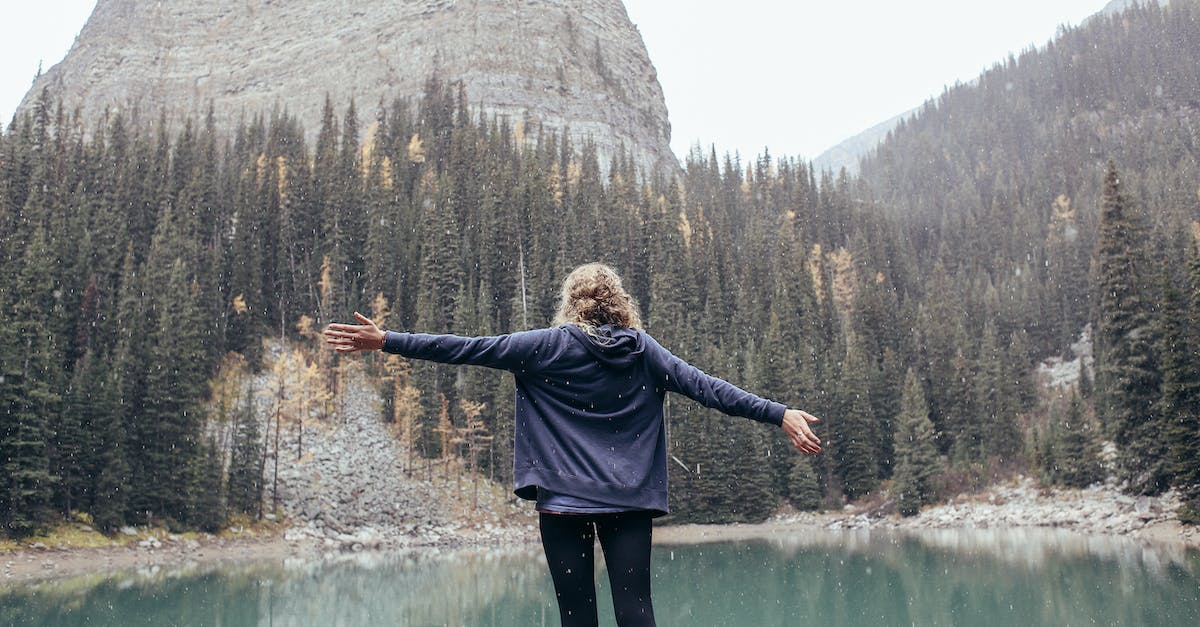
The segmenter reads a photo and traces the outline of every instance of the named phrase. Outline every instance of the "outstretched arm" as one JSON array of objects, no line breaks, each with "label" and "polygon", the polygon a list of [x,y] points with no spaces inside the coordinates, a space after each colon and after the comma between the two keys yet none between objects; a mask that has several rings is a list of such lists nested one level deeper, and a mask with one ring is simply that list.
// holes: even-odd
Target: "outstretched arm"
[{"label": "outstretched arm", "polygon": [[340,353],[348,353],[366,350],[381,350],[384,345],[385,333],[371,320],[356,311],[353,316],[362,324],[357,325],[333,323],[324,332],[327,343],[331,345],[332,349]]},{"label": "outstretched arm", "polygon": [[362,325],[332,324],[325,330],[326,340],[336,352],[347,353],[365,350],[381,350],[406,357],[458,365],[475,365],[521,372],[528,372],[540,368],[539,354],[542,359],[553,352],[547,348],[548,330],[536,330],[496,336],[469,337],[447,334],[400,333],[383,331],[375,323],[356,312],[355,317]]},{"label": "outstretched arm", "polygon": [[668,351],[651,338],[647,337],[648,353],[651,367],[665,389],[687,396],[707,407],[714,408],[726,413],[780,426],[798,450],[806,454],[815,454],[821,452],[820,440],[812,431],[809,425],[820,421],[814,416],[801,410],[793,409],[750,393],[724,380],[707,374]]}]

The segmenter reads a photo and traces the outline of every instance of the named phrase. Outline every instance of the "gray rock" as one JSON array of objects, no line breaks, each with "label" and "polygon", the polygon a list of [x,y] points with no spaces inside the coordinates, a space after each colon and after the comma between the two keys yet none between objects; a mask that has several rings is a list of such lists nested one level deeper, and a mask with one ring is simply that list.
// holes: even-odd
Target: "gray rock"
[{"label": "gray rock", "polygon": [[146,549],[156,549],[162,547],[161,543],[158,538],[153,536],[139,542],[138,543],[138,547]]},{"label": "gray rock", "polygon": [[536,140],[538,127],[524,123],[527,116],[541,121],[549,132],[569,128],[578,146],[590,137],[604,167],[623,143],[643,167],[679,170],[670,148],[670,127],[661,87],[640,36],[619,0],[507,0],[495,3],[452,0],[313,0],[294,2],[100,0],[65,59],[44,73],[35,83],[19,109],[25,112],[45,87],[64,99],[66,111],[79,107],[83,120],[96,121],[106,109],[138,109],[141,120],[156,121],[162,111],[174,126],[187,116],[202,120],[211,102],[218,127],[230,131],[245,117],[282,108],[304,125],[311,146],[319,128],[326,93],[341,111],[355,98],[363,128],[375,117],[375,104],[403,97],[417,102],[434,73],[448,85],[462,80],[468,101],[490,114],[505,116],[518,136]]},{"label": "gray rock", "polygon": [[321,509],[318,503],[311,501],[304,504],[301,510],[302,516],[307,520],[317,520],[321,515]]},{"label": "gray rock", "polygon": [[1149,497],[1143,496],[1138,498],[1134,506],[1134,510],[1138,517],[1143,520],[1148,520],[1157,516],[1159,509],[1156,503]]}]

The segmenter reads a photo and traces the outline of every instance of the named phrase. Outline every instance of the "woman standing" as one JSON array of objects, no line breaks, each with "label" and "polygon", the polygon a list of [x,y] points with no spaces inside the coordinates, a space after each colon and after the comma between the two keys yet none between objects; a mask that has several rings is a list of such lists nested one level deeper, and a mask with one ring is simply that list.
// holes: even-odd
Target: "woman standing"
[{"label": "woman standing", "polygon": [[332,324],[325,332],[329,344],[340,353],[375,350],[444,363],[487,366],[512,371],[516,381],[514,473],[516,495],[536,502],[542,541],[558,600],[562,625],[597,625],[596,599],[593,575],[594,539],[598,537],[605,556],[619,626],[655,625],[650,590],[651,519],[667,513],[667,459],[663,412],[664,394],[669,391],[683,394],[707,407],[781,427],[802,454],[820,453],[820,442],[808,425],[818,420],[809,414],[750,394],[677,358],[642,330],[637,308],[615,271],[597,262],[574,269],[564,281],[556,327],[490,337],[468,337],[386,332],[357,312],[358,325]]}]

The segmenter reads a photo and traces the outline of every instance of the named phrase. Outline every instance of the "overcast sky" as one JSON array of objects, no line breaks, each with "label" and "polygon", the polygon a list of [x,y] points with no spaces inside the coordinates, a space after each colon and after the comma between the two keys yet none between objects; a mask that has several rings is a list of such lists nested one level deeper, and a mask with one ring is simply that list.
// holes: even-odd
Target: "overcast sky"
[{"label": "overcast sky", "polygon": [[[673,129],[673,149],[681,157],[697,142],[750,156],[768,146],[775,155],[798,155],[811,159],[843,139],[916,106],[956,81],[966,82],[1008,54],[1033,45],[1044,46],[1061,24],[1075,25],[1102,8],[1107,0],[1014,0],[983,2],[968,0],[739,0],[624,0],[631,18],[640,30],[663,87]],[[62,59],[93,8],[96,0],[8,0],[0,20],[0,118],[6,127],[41,61],[47,69]]]}]

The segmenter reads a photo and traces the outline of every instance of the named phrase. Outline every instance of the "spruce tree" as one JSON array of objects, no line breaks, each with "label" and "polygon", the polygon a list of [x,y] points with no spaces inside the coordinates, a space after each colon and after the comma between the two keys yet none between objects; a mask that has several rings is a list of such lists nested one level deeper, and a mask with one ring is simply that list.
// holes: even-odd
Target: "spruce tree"
[{"label": "spruce tree", "polygon": [[933,479],[937,475],[939,462],[937,452],[933,442],[934,432],[929,416],[924,390],[911,368],[906,375],[895,439],[896,462],[893,478],[893,492],[896,496],[898,511],[904,516],[916,515],[922,505],[930,503],[933,498]]},{"label": "spruce tree", "polygon": [[687,308],[687,296],[692,286],[685,272],[688,259],[683,237],[680,232],[681,198],[682,191],[673,183],[662,197],[651,206],[646,233],[650,267],[645,270],[649,275],[649,302],[643,304],[647,315],[647,328],[661,344],[671,350],[687,355],[692,347],[688,325]]},{"label": "spruce tree", "polygon": [[1142,494],[1157,494],[1169,486],[1170,466],[1159,403],[1161,379],[1156,351],[1156,331],[1152,316],[1153,299],[1144,293],[1148,271],[1146,257],[1147,240],[1141,216],[1131,207],[1121,190],[1120,177],[1111,161],[1107,169],[1095,265],[1097,275],[1096,376],[1097,412],[1104,426],[1119,445],[1118,460],[1119,477],[1125,481],[1130,492]]},{"label": "spruce tree", "polygon": [[877,421],[871,410],[868,382],[867,364],[856,337],[852,334],[847,340],[845,360],[842,365],[839,386],[835,394],[837,401],[836,418],[829,419],[833,442],[829,443],[846,498],[853,500],[859,498],[874,489],[878,483],[877,442]]},{"label": "spruce tree", "polygon": [[214,439],[210,437],[206,443],[200,445],[200,453],[192,457],[188,484],[184,486],[188,499],[186,520],[188,524],[206,532],[212,533],[221,529],[226,519],[224,500],[222,457]]},{"label": "spruce tree", "polygon": [[[188,519],[187,489],[191,481],[194,462],[202,453],[199,437],[202,412],[200,402],[205,392],[209,371],[202,340],[198,285],[189,279],[182,259],[168,260],[170,266],[151,273],[160,278],[163,289],[155,298],[154,324],[151,328],[153,343],[150,352],[146,378],[145,417],[152,437],[145,445],[141,485],[135,487],[147,500],[153,514],[168,517],[178,522]],[[152,251],[151,262],[161,259]]]},{"label": "spruce tree", "polygon": [[[149,357],[149,328],[147,310],[144,300],[145,279],[135,259],[134,247],[130,244],[126,251],[122,268],[115,329],[117,334],[112,376],[113,393],[116,399],[114,414],[106,426],[106,433],[119,439],[112,441],[110,453],[120,446],[124,446],[124,454],[115,457],[108,466],[113,472],[102,472],[103,479],[111,489],[107,498],[114,503],[122,500],[128,509],[118,517],[128,520],[144,519],[145,512],[150,511],[149,493],[141,489],[152,482],[147,475],[145,451],[153,445],[153,426],[145,410],[146,379]],[[129,473],[127,477],[116,472],[123,469]]]},{"label": "spruce tree", "polygon": [[897,416],[899,415],[903,381],[903,367],[895,352],[890,348],[884,348],[883,356],[878,369],[873,369],[871,379],[869,383],[872,411],[878,419],[878,442],[880,479],[885,479],[892,476],[895,461],[894,440]]},{"label": "spruce tree", "polygon": [[1082,488],[1104,479],[1104,473],[1100,458],[1100,446],[1097,431],[1083,411],[1079,398],[1073,395],[1067,412],[1055,432],[1055,440],[1052,448],[1055,468],[1053,475],[1055,483],[1070,487]]},{"label": "spruce tree", "polygon": [[260,512],[263,493],[262,460],[264,448],[259,421],[253,410],[253,397],[249,394],[240,401],[235,409],[228,477],[227,501],[230,511],[247,514]]},{"label": "spruce tree", "polygon": [[965,415],[961,406],[965,397],[960,386],[964,364],[955,362],[956,355],[963,359],[967,346],[961,312],[953,304],[962,300],[955,290],[943,261],[939,258],[924,286],[931,298],[923,303],[919,313],[920,327],[920,369],[927,388],[931,419],[939,433],[947,435],[939,438],[938,445],[946,453],[957,441],[958,432],[962,431],[960,424],[955,424]]},{"label": "spruce tree", "polygon": [[59,412],[60,397],[54,345],[41,320],[49,308],[48,279],[46,275],[46,242],[43,230],[39,224],[34,230],[12,294],[0,301],[5,322],[0,329],[0,465],[3,469],[4,502],[0,504],[0,522],[10,535],[19,537],[31,534],[46,520],[51,508],[52,487],[56,479],[52,473],[47,448],[51,436],[50,419]]},{"label": "spruce tree", "polygon": [[123,423],[124,413],[114,398],[120,385],[116,373],[108,373],[102,380],[102,386],[98,393],[103,408],[96,428],[95,439],[95,481],[91,513],[96,527],[107,533],[112,533],[125,523],[130,487],[130,469],[126,457],[128,449],[126,432]]},{"label": "spruce tree", "polygon": [[803,511],[811,511],[820,509],[822,501],[821,493],[816,474],[811,458],[805,455],[795,454],[792,457],[791,469],[788,476],[787,491],[787,500],[795,509]]},{"label": "spruce tree", "polygon": [[990,320],[985,323],[981,342],[978,373],[973,380],[977,414],[975,418],[982,436],[983,451],[988,455],[1010,462],[1024,448],[1014,387],[1008,374],[1009,355],[999,347],[995,325]]},{"label": "spruce tree", "polygon": [[[416,327],[423,333],[450,333],[456,329],[454,318],[463,285],[463,269],[460,262],[461,228],[454,218],[450,205],[439,192],[439,201],[426,200],[425,232],[420,271]],[[435,363],[422,362],[413,365],[413,375],[422,393],[424,416],[437,416],[440,410],[439,398],[446,395],[452,407],[458,405],[453,383],[455,378],[454,367]],[[438,444],[430,429],[428,444],[430,450]]]},{"label": "spruce tree", "polygon": [[1175,486],[1179,491],[1183,506],[1178,515],[1181,522],[1200,523],[1200,330],[1200,264],[1200,222],[1194,225],[1195,237],[1188,247],[1188,299],[1181,294],[1172,281],[1169,268],[1164,268],[1162,303],[1160,314],[1160,350],[1163,374],[1161,411],[1167,422],[1166,437],[1168,441]]},{"label": "spruce tree", "polygon": [[96,430],[101,421],[100,412],[106,410],[97,390],[101,375],[96,370],[95,355],[89,350],[78,362],[66,392],[62,412],[55,430],[55,471],[59,479],[57,486],[58,500],[64,513],[69,514],[74,510],[86,509],[90,504],[95,468],[95,450],[94,446]]}]

